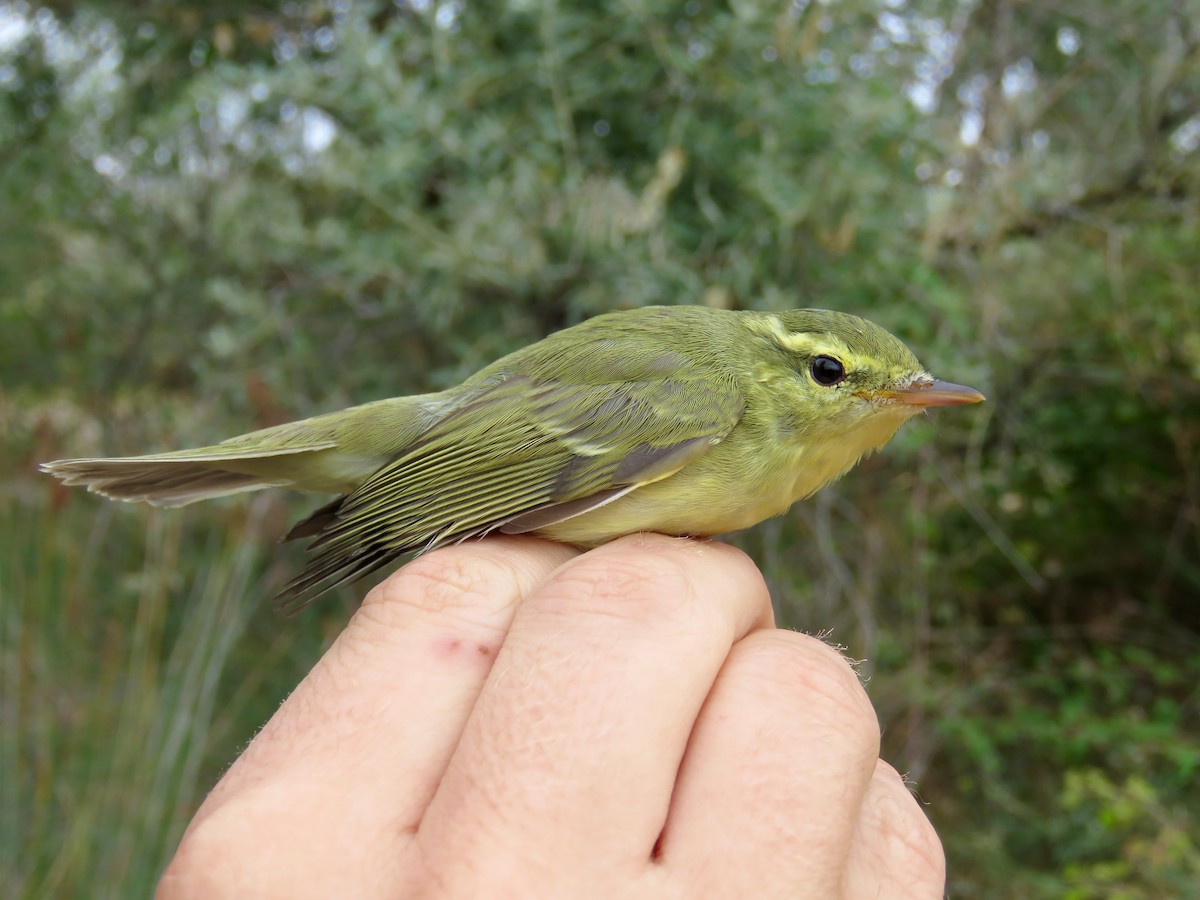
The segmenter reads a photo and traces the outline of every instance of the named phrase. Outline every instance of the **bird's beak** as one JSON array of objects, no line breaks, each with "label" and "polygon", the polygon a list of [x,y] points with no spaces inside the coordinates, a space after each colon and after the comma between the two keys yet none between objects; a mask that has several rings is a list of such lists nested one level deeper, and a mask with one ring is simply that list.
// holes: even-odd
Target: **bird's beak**
[{"label": "bird's beak", "polygon": [[905,389],[893,389],[880,391],[873,396],[889,399],[910,406],[921,408],[939,406],[967,405],[985,401],[984,395],[975,389],[961,385],[938,380],[917,381]]}]

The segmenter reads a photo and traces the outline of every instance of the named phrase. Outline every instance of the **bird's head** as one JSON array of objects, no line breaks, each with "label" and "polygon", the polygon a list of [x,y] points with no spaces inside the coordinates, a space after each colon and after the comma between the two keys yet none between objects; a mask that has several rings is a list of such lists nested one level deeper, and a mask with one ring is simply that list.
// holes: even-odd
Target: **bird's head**
[{"label": "bird's head", "polygon": [[886,443],[905,420],[930,407],[979,403],[985,397],[973,388],[934,379],[899,339],[870,321],[846,313],[808,309],[768,315],[758,320],[759,331],[771,346],[772,365],[762,370],[772,387],[771,394],[783,412],[780,420],[785,429],[803,437],[806,443],[824,438],[843,439],[853,459]]}]

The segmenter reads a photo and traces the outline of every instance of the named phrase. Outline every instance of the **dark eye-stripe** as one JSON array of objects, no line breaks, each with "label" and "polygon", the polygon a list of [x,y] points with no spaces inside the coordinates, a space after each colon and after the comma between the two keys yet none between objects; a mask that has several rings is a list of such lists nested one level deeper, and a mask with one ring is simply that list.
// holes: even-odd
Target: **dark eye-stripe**
[{"label": "dark eye-stripe", "polygon": [[833,386],[841,382],[846,376],[845,368],[841,362],[834,358],[827,356],[816,356],[810,364],[810,371],[814,381],[823,386]]}]

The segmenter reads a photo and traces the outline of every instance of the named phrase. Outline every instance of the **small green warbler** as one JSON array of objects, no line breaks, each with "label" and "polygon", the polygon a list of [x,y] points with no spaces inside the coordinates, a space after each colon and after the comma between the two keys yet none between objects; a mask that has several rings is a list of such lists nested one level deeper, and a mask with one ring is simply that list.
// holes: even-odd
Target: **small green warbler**
[{"label": "small green warbler", "polygon": [[972,388],[934,380],[899,339],[867,320],[830,310],[798,310],[774,313],[679,306],[651,307],[601,315],[506,356],[447,391],[383,400],[250,433],[199,449],[125,458],[61,460],[44,464],[42,470],[110,498],[168,506],[273,486],[340,495],[292,528],[286,539],[310,537],[314,558],[279,594],[282,604],[293,608],[406,554],[492,533],[531,534],[587,547],[638,531],[705,537],[744,528],[780,513],[846,472],[863,456],[882,447],[908,418],[927,407],[975,404],[985,397]]}]

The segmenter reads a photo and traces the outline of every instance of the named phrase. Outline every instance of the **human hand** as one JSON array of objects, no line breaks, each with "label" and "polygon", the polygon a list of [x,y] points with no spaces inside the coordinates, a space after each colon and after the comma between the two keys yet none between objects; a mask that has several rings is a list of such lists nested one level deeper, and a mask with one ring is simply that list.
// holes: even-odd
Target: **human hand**
[{"label": "human hand", "polygon": [[648,535],[621,539],[585,554],[537,539],[497,537],[438,550],[408,564],[371,592],[344,632],[220,781],[197,813],[159,887],[160,898],[336,897],[705,898],[942,897],[945,863],[937,836],[896,772],[878,759],[879,728],[866,694],[843,657],[817,639],[775,628],[763,579],[746,556],[726,545]]}]

